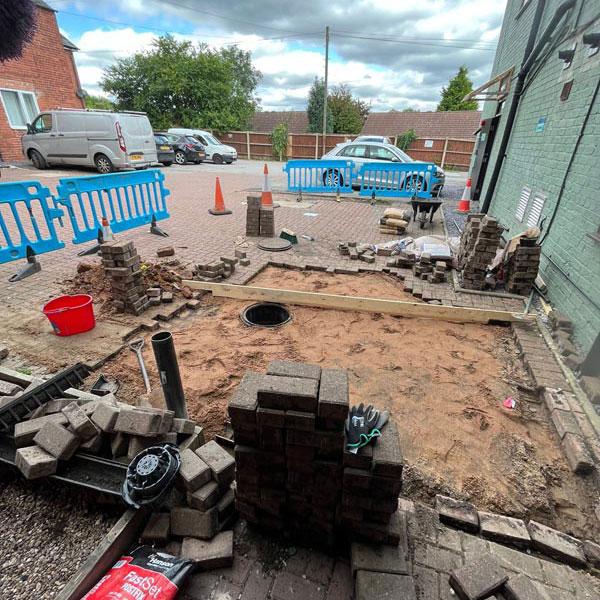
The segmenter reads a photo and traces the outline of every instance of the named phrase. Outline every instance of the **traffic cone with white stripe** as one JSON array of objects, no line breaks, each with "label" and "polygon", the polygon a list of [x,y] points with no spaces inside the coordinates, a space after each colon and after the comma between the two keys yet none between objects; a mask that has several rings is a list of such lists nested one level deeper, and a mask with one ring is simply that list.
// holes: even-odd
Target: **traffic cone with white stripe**
[{"label": "traffic cone with white stripe", "polygon": [[459,202],[456,211],[462,213],[470,213],[471,189],[471,180],[470,176],[467,180],[466,185],[463,192],[461,200]]},{"label": "traffic cone with white stripe", "polygon": [[264,179],[263,184],[261,198],[261,206],[266,207],[273,207],[273,201],[271,188],[269,180],[269,176],[268,167],[265,162],[263,171],[264,175]]},{"label": "traffic cone with white stripe", "polygon": [[219,216],[220,215],[225,215],[232,214],[232,211],[225,208],[225,205],[220,183],[219,177],[216,177],[215,194],[215,204],[213,209],[209,209],[208,212],[213,215]]}]

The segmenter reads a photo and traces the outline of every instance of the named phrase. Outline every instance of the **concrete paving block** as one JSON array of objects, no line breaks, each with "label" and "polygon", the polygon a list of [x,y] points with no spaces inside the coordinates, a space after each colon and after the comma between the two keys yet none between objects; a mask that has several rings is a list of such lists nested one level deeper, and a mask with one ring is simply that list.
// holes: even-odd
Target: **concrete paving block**
[{"label": "concrete paving block", "polygon": [[57,469],[58,460],[53,456],[38,446],[31,446],[17,449],[15,456],[15,462],[16,466],[26,479],[35,479],[55,474]]},{"label": "concrete paving block", "polygon": [[204,512],[185,507],[176,507],[171,510],[171,533],[176,536],[184,537],[191,537],[203,539],[211,539],[218,532],[218,512],[216,507]]},{"label": "concrete paving block", "polygon": [[546,600],[546,596],[541,593],[539,589],[529,577],[523,574],[515,576],[511,576],[504,586],[503,594],[506,600]]},{"label": "concrete paving block", "polygon": [[102,448],[103,442],[103,436],[101,432],[93,437],[87,440],[82,442],[79,448],[82,452],[95,454],[99,452]]},{"label": "concrete paving block", "polygon": [[491,596],[502,589],[508,578],[508,573],[501,567],[496,559],[491,554],[487,554],[480,557],[477,561],[471,562],[460,568],[453,570],[450,575],[450,586],[456,593],[461,600],[482,600]]},{"label": "concrete paving block", "polygon": [[486,538],[494,541],[519,547],[520,548],[527,548],[530,544],[530,536],[524,521],[518,519],[483,511],[479,511],[479,515],[481,535]]},{"label": "concrete paving block", "polygon": [[285,427],[288,429],[294,429],[302,431],[315,431],[315,416],[313,413],[297,411],[285,411]]},{"label": "concrete paving block", "polygon": [[598,569],[600,569],[600,544],[594,542],[590,540],[584,540],[583,545],[584,553],[589,564]]},{"label": "concrete paving block", "polygon": [[351,544],[351,568],[354,575],[360,570],[382,573],[392,573],[405,575],[409,573],[409,566],[407,558],[407,549],[404,545],[392,546],[372,544],[365,544],[356,542]]},{"label": "concrete paving block", "polygon": [[35,378],[35,377],[7,367],[0,366],[0,380],[16,384],[22,387],[27,387]]},{"label": "concrete paving block", "polygon": [[144,410],[132,407],[131,409],[121,409],[117,417],[114,427],[115,431],[121,431],[132,435],[152,437],[161,432],[161,425],[163,418],[162,412],[156,412],[148,410]]},{"label": "concrete paving block", "polygon": [[546,405],[551,414],[555,410],[561,410],[570,411],[570,405],[567,398],[565,393],[563,391],[550,388],[546,388],[543,393],[543,398]]},{"label": "concrete paving block", "polygon": [[127,456],[130,443],[130,440],[128,435],[122,432],[117,432],[111,436],[111,442],[110,440],[111,449],[111,453],[114,458],[122,456]]},{"label": "concrete paving block", "polygon": [[435,501],[435,507],[438,513],[441,522],[468,532],[475,533],[479,532],[479,516],[477,510],[474,505],[468,502],[461,501],[445,496],[437,494]]},{"label": "concrete paving block", "polygon": [[566,433],[561,442],[562,449],[566,456],[572,471],[577,474],[584,475],[593,472],[596,468],[594,461],[585,444],[584,440],[581,436],[570,433]]},{"label": "concrete paving block", "polygon": [[274,600],[322,600],[323,592],[321,586],[307,577],[303,577],[285,570],[281,570],[276,576],[272,591],[270,597]]},{"label": "concrete paving block", "polygon": [[183,440],[179,445],[180,452],[184,451],[185,449],[189,449],[194,451],[202,445],[204,444],[204,437],[203,428],[199,426],[194,426],[194,432]]},{"label": "concrete paving block", "polygon": [[32,444],[35,436],[44,425],[49,422],[63,425],[67,423],[66,417],[61,413],[56,413],[54,414],[40,417],[15,424],[14,433],[14,438],[16,447],[24,447]]},{"label": "concrete paving block", "polygon": [[219,500],[217,504],[217,509],[219,516],[219,521],[220,525],[226,522],[229,517],[231,516],[235,509],[235,493],[231,486]]},{"label": "concrete paving block", "polygon": [[5,381],[0,379],[0,396],[13,396],[22,392],[23,391],[23,387],[17,384]]},{"label": "concrete paving block", "polygon": [[189,419],[181,418],[174,418],[173,421],[171,430],[181,435],[192,435],[194,432],[196,427],[195,422]]},{"label": "concrete paving block", "polygon": [[178,475],[184,486],[190,492],[194,492],[206,484],[211,480],[212,474],[210,467],[192,450],[189,448],[180,453],[181,463],[180,469]]},{"label": "concrete paving block", "polygon": [[235,476],[235,460],[230,454],[213,440],[196,449],[196,453],[212,470],[213,476],[219,485],[225,486],[232,482]]},{"label": "concrete paving block", "polygon": [[285,427],[286,419],[286,411],[261,407],[258,407],[256,413],[257,424],[259,427],[264,426],[277,428],[281,428]]},{"label": "concrete paving block", "polygon": [[412,576],[387,573],[376,573],[362,570],[357,573],[356,579],[355,594],[356,600],[417,600],[414,580]]},{"label": "concrete paving block", "polygon": [[259,373],[248,371],[244,375],[241,381],[235,390],[228,404],[228,411],[233,423],[237,420],[248,420],[253,421],[255,412],[258,405],[257,398],[258,387],[263,376]]},{"label": "concrete paving block", "polygon": [[202,511],[206,511],[217,504],[219,500],[219,487],[217,483],[213,481],[210,481],[196,491],[187,494],[187,501],[190,507]]},{"label": "concrete paving block", "polygon": [[119,407],[107,402],[100,402],[92,414],[91,419],[100,429],[106,433],[112,433],[115,431],[114,427],[121,409]]},{"label": "concrete paving block", "polygon": [[95,436],[99,433],[99,429],[90,419],[76,402],[72,402],[64,407],[61,412],[66,416],[70,426],[78,437],[85,441]]},{"label": "concrete paving block", "polygon": [[135,458],[139,453],[148,448],[166,443],[168,434],[163,434],[152,437],[128,435],[129,443],[126,456],[131,460]]},{"label": "concrete paving block", "polygon": [[576,435],[581,435],[581,432],[574,415],[570,410],[562,410],[558,409],[551,412],[551,418],[560,438],[563,439],[566,434],[569,433]]},{"label": "concrete paving block", "polygon": [[271,375],[304,378],[319,380],[321,376],[321,367],[317,365],[313,365],[305,363],[281,360],[275,360],[268,363],[266,374]]},{"label": "concrete paving block", "polygon": [[373,472],[376,475],[401,479],[403,467],[403,456],[401,451],[398,430],[396,424],[391,420],[382,428],[382,435],[379,439],[378,437],[373,449],[373,462],[372,466]]},{"label": "concrete paving block", "polygon": [[62,460],[68,460],[73,456],[80,444],[80,440],[76,435],[65,428],[64,426],[54,422],[48,422],[41,428],[35,436],[33,441],[39,446],[56,458]]},{"label": "concrete paving block", "polygon": [[527,526],[532,541],[533,547],[539,551],[560,561],[578,567],[583,567],[586,563],[582,542],[578,539],[534,521],[530,521]]},{"label": "concrete paving block", "polygon": [[194,561],[197,567],[206,570],[230,567],[233,563],[233,531],[226,531],[218,534],[210,541],[199,540],[191,537],[184,537],[181,548],[180,557]]},{"label": "concrete paving block", "polygon": [[149,518],[147,523],[140,537],[142,543],[157,544],[166,544],[168,541],[170,530],[170,513],[152,513]]},{"label": "concrete paving block", "polygon": [[257,396],[259,406],[283,410],[295,410],[309,412],[315,412],[317,408],[317,397],[319,386],[319,382],[313,379],[265,375],[262,376],[258,387]]},{"label": "concrete paving block", "polygon": [[319,390],[318,407],[318,416],[322,418],[341,420],[342,421],[346,419],[349,409],[349,389],[348,372],[344,369],[332,369],[328,368],[322,370]]}]

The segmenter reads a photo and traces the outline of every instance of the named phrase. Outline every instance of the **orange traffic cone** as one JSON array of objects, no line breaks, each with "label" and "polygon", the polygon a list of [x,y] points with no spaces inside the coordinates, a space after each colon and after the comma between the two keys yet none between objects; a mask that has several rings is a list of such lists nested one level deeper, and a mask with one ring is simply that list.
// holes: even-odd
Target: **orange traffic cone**
[{"label": "orange traffic cone", "polygon": [[214,209],[209,209],[208,212],[213,215],[225,215],[232,214],[232,211],[225,208],[225,205],[221,188],[219,177],[216,177],[215,198],[215,204]]},{"label": "orange traffic cone", "polygon": [[463,192],[461,200],[459,202],[456,211],[462,213],[470,213],[471,185],[471,180],[470,176],[467,180],[466,185]]},{"label": "orange traffic cone", "polygon": [[261,206],[268,207],[273,207],[273,202],[272,193],[269,181],[269,176],[268,167],[265,162],[263,171],[264,175],[264,178],[261,197]]}]

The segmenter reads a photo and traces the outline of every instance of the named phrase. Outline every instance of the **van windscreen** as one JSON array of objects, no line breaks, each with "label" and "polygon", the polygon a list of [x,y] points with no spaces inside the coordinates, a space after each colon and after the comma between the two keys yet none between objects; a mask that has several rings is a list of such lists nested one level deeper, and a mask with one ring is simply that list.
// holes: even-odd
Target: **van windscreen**
[{"label": "van windscreen", "polygon": [[146,115],[141,115],[121,114],[119,118],[123,131],[131,135],[152,135],[152,128]]}]

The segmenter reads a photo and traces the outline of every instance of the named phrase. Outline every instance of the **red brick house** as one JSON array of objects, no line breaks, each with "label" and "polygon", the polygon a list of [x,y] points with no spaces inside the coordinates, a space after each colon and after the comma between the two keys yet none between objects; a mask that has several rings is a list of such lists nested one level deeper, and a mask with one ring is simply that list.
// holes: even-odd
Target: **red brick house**
[{"label": "red brick house", "polygon": [[34,0],[37,7],[37,30],[33,40],[25,49],[21,58],[0,63],[0,159],[5,161],[24,160],[21,150],[20,138],[26,131],[26,125],[41,111],[59,107],[72,108],[84,108],[84,102],[73,54],[78,49],[60,33],[54,10],[42,0]]}]

